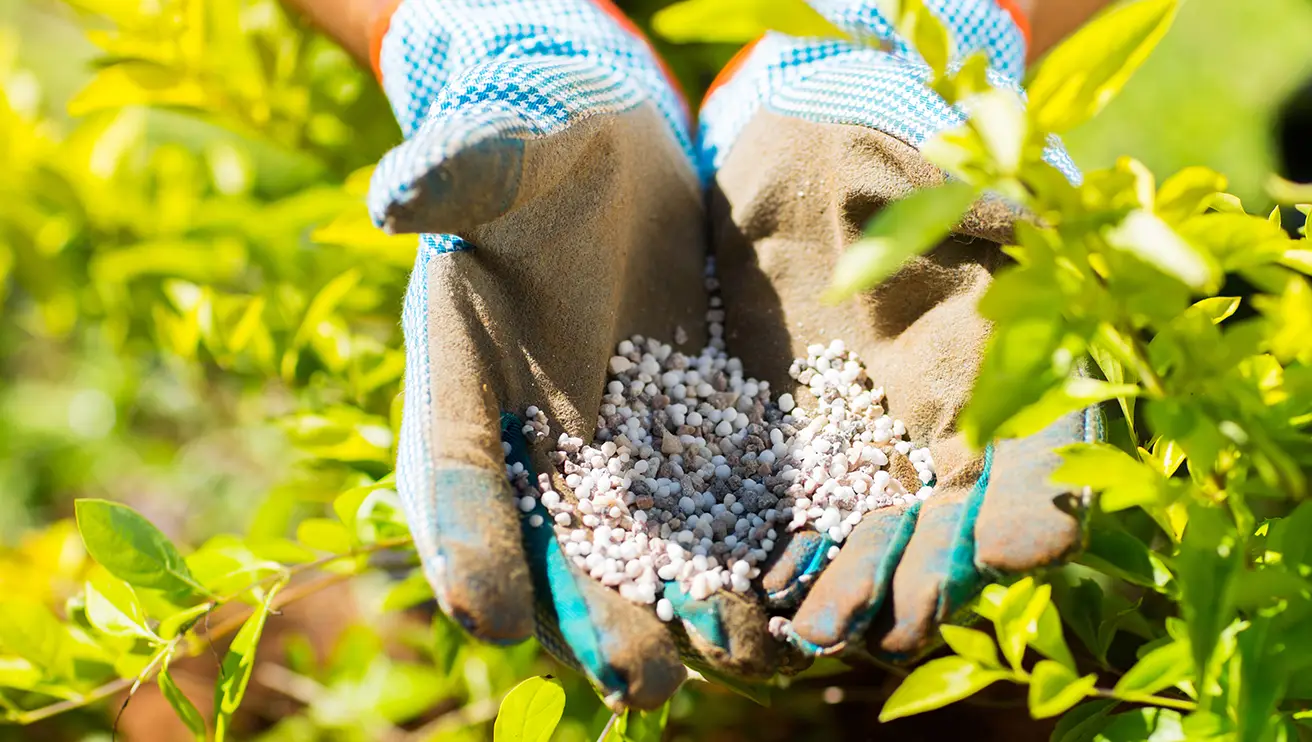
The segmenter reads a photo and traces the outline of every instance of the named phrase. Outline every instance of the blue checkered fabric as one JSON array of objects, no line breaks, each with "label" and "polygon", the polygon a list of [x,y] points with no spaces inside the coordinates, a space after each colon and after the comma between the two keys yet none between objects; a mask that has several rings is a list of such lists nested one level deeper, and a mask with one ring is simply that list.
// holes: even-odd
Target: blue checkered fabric
[{"label": "blue checkered fabric", "polygon": [[[961,125],[967,116],[925,85],[931,73],[925,63],[900,55],[846,42],[794,38],[771,32],[758,42],[732,78],[714,90],[703,105],[700,113],[699,166],[704,178],[718,170],[743,128],[761,109],[819,123],[859,125],[874,128],[917,148],[934,134]],[[1045,159],[1074,182],[1079,181],[1079,170],[1055,136],[1045,151]],[[993,86],[1021,91],[1016,79],[995,68],[987,73]]]},{"label": "blue checkered fabric", "polygon": [[[1006,75],[1019,80],[1024,74],[1027,45],[1025,37],[1011,15],[994,0],[925,0],[925,5],[949,30],[952,43],[952,59],[958,63],[981,49],[987,54],[991,66]],[[895,32],[892,25],[871,0],[808,0],[809,4],[833,23],[859,37],[874,37],[891,42],[893,50],[900,57],[919,61],[923,60],[913,46]]]},{"label": "blue checkered fabric", "polygon": [[370,212],[380,224],[388,204],[404,203],[412,196],[413,184],[457,152],[501,139],[530,139],[549,136],[586,117],[628,110],[650,100],[669,122],[670,131],[692,160],[693,151],[686,111],[649,46],[588,0],[405,0],[394,13],[381,45],[379,64],[384,89],[407,141],[384,157],[374,174],[369,200]]}]

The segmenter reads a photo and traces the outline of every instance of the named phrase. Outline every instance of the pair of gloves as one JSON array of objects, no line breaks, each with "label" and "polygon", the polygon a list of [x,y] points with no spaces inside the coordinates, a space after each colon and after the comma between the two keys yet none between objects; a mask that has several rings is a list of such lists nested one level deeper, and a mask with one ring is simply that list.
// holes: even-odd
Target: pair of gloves
[{"label": "pair of gloves", "polygon": [[[685,103],[655,53],[609,0],[403,0],[375,33],[375,66],[406,139],[377,166],[370,194],[370,212],[387,231],[420,233],[420,247],[402,312],[408,362],[396,481],[423,563],[442,609],[477,638],[508,644],[536,634],[551,652],[587,674],[610,704],[650,708],[665,702],[685,678],[685,663],[744,676],[767,676],[803,657],[845,651],[913,659],[933,644],[938,629],[993,573],[1024,572],[1060,561],[1080,547],[1081,525],[1047,475],[1058,464],[1051,449],[1096,433],[1090,414],[1071,415],[1032,439],[1000,441],[981,454],[968,448],[954,424],[973,387],[989,329],[974,307],[1003,258],[1014,215],[1007,209],[978,206],[950,239],[873,291],[835,307],[820,302],[839,256],[882,205],[944,179],[916,147],[963,118],[923,85],[927,71],[868,0],[812,0],[816,9],[855,35],[890,40],[890,53],[850,43],[770,34],[738,55],[703,103],[696,138]],[[677,617],[669,625],[574,568],[557,544],[549,522],[536,528],[517,506],[506,476],[506,453],[535,472],[550,466],[527,449],[513,413],[534,405],[546,411],[553,433],[592,439],[610,356],[619,341],[639,333],[695,351],[706,343],[704,266],[713,253],[725,304],[727,350],[776,391],[805,395],[786,372],[808,345],[841,339],[859,355],[918,444],[929,446],[938,471],[936,494],[922,503],[869,513],[830,562],[828,537],[809,531],[782,537],[752,596],[722,591],[698,602],[668,586]],[[983,48],[998,78],[1018,79],[1026,56],[1022,20],[997,0],[930,0],[954,35],[958,57]],[[777,641],[766,628],[770,613],[792,616],[787,643]],[[1071,162],[1056,149],[1049,160],[1075,178]]]}]

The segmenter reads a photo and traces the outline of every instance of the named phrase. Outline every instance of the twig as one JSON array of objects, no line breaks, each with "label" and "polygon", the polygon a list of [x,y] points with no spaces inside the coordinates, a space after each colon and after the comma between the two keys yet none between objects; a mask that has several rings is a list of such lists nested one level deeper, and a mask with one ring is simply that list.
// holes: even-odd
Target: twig
[{"label": "twig", "polygon": [[605,742],[606,738],[609,736],[610,732],[620,718],[620,712],[613,712],[610,718],[602,730],[596,742]]},{"label": "twig", "polygon": [[1116,695],[1110,690],[1099,688],[1094,688],[1088,692],[1088,696],[1125,702],[1159,706],[1182,711],[1195,711],[1198,705],[1191,701],[1147,694],[1138,694],[1132,693]]},{"label": "twig", "polygon": [[[148,681],[149,677],[140,676],[132,678],[121,678],[110,681],[84,694],[12,716],[11,719],[21,725],[27,725],[100,701],[131,687],[135,683]],[[294,566],[286,571],[270,575],[241,590],[217,601],[211,611],[223,604],[234,601],[251,589],[273,579],[286,579],[333,562],[407,545],[413,542],[409,536],[373,543],[346,553],[333,555],[311,562]],[[350,578],[351,574],[331,574],[317,580],[292,587],[280,593],[269,607],[273,611]],[[205,632],[206,645],[211,646],[214,641],[237,631],[254,610],[226,619]],[[189,649],[185,657],[192,657],[200,652]]]}]

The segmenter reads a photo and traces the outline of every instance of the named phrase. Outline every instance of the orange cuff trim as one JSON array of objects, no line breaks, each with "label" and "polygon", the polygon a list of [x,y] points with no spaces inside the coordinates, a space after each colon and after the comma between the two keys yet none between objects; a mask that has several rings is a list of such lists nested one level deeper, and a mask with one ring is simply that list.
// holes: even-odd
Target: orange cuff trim
[{"label": "orange cuff trim", "polygon": [[1016,3],[1015,0],[995,0],[998,6],[1009,14],[1018,27],[1025,39],[1027,46],[1032,43],[1031,28],[1029,19]]},{"label": "orange cuff trim", "polygon": [[368,34],[369,50],[369,60],[376,79],[381,86],[383,81],[380,63],[381,48],[384,37],[389,29],[391,20],[402,0],[375,0],[373,14],[369,24]]},{"label": "orange cuff trim", "polygon": [[729,81],[743,65],[755,47],[765,36],[761,36],[750,42],[738,50],[719,72],[710,85],[702,101],[703,105],[717,89]]}]

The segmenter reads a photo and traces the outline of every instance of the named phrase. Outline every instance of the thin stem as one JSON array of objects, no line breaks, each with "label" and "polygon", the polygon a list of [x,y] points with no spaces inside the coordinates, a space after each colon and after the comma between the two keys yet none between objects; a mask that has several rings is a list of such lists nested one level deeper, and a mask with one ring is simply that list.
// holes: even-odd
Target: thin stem
[{"label": "thin stem", "polygon": [[1115,694],[1110,689],[1094,688],[1088,692],[1088,696],[1099,698],[1164,707],[1182,711],[1195,711],[1198,705],[1191,701],[1147,694],[1130,693],[1126,694]]},{"label": "thin stem", "polygon": [[1130,337],[1131,357],[1134,362],[1135,371],[1151,396],[1155,398],[1161,398],[1165,396],[1164,383],[1148,359],[1147,351],[1141,340],[1136,337]]},{"label": "thin stem", "polygon": [[605,742],[612,729],[620,718],[620,712],[613,712],[597,739],[597,742]]},{"label": "thin stem", "polygon": [[[150,680],[144,674],[140,677],[114,679],[84,694],[9,717],[21,725],[28,725],[105,699],[131,687],[136,683]],[[312,562],[294,566],[287,570],[264,578],[239,591],[217,601],[211,611],[221,605],[234,601],[251,589],[272,579],[286,579],[333,562],[412,544],[412,537],[401,537],[367,545],[342,554],[331,555]],[[271,612],[319,591],[350,578],[351,574],[331,574],[317,580],[288,588],[280,593],[269,606]],[[211,646],[214,641],[237,631],[255,609],[228,618],[208,630],[205,635],[206,645]],[[199,653],[198,649],[190,647],[184,656],[191,657]]]}]

